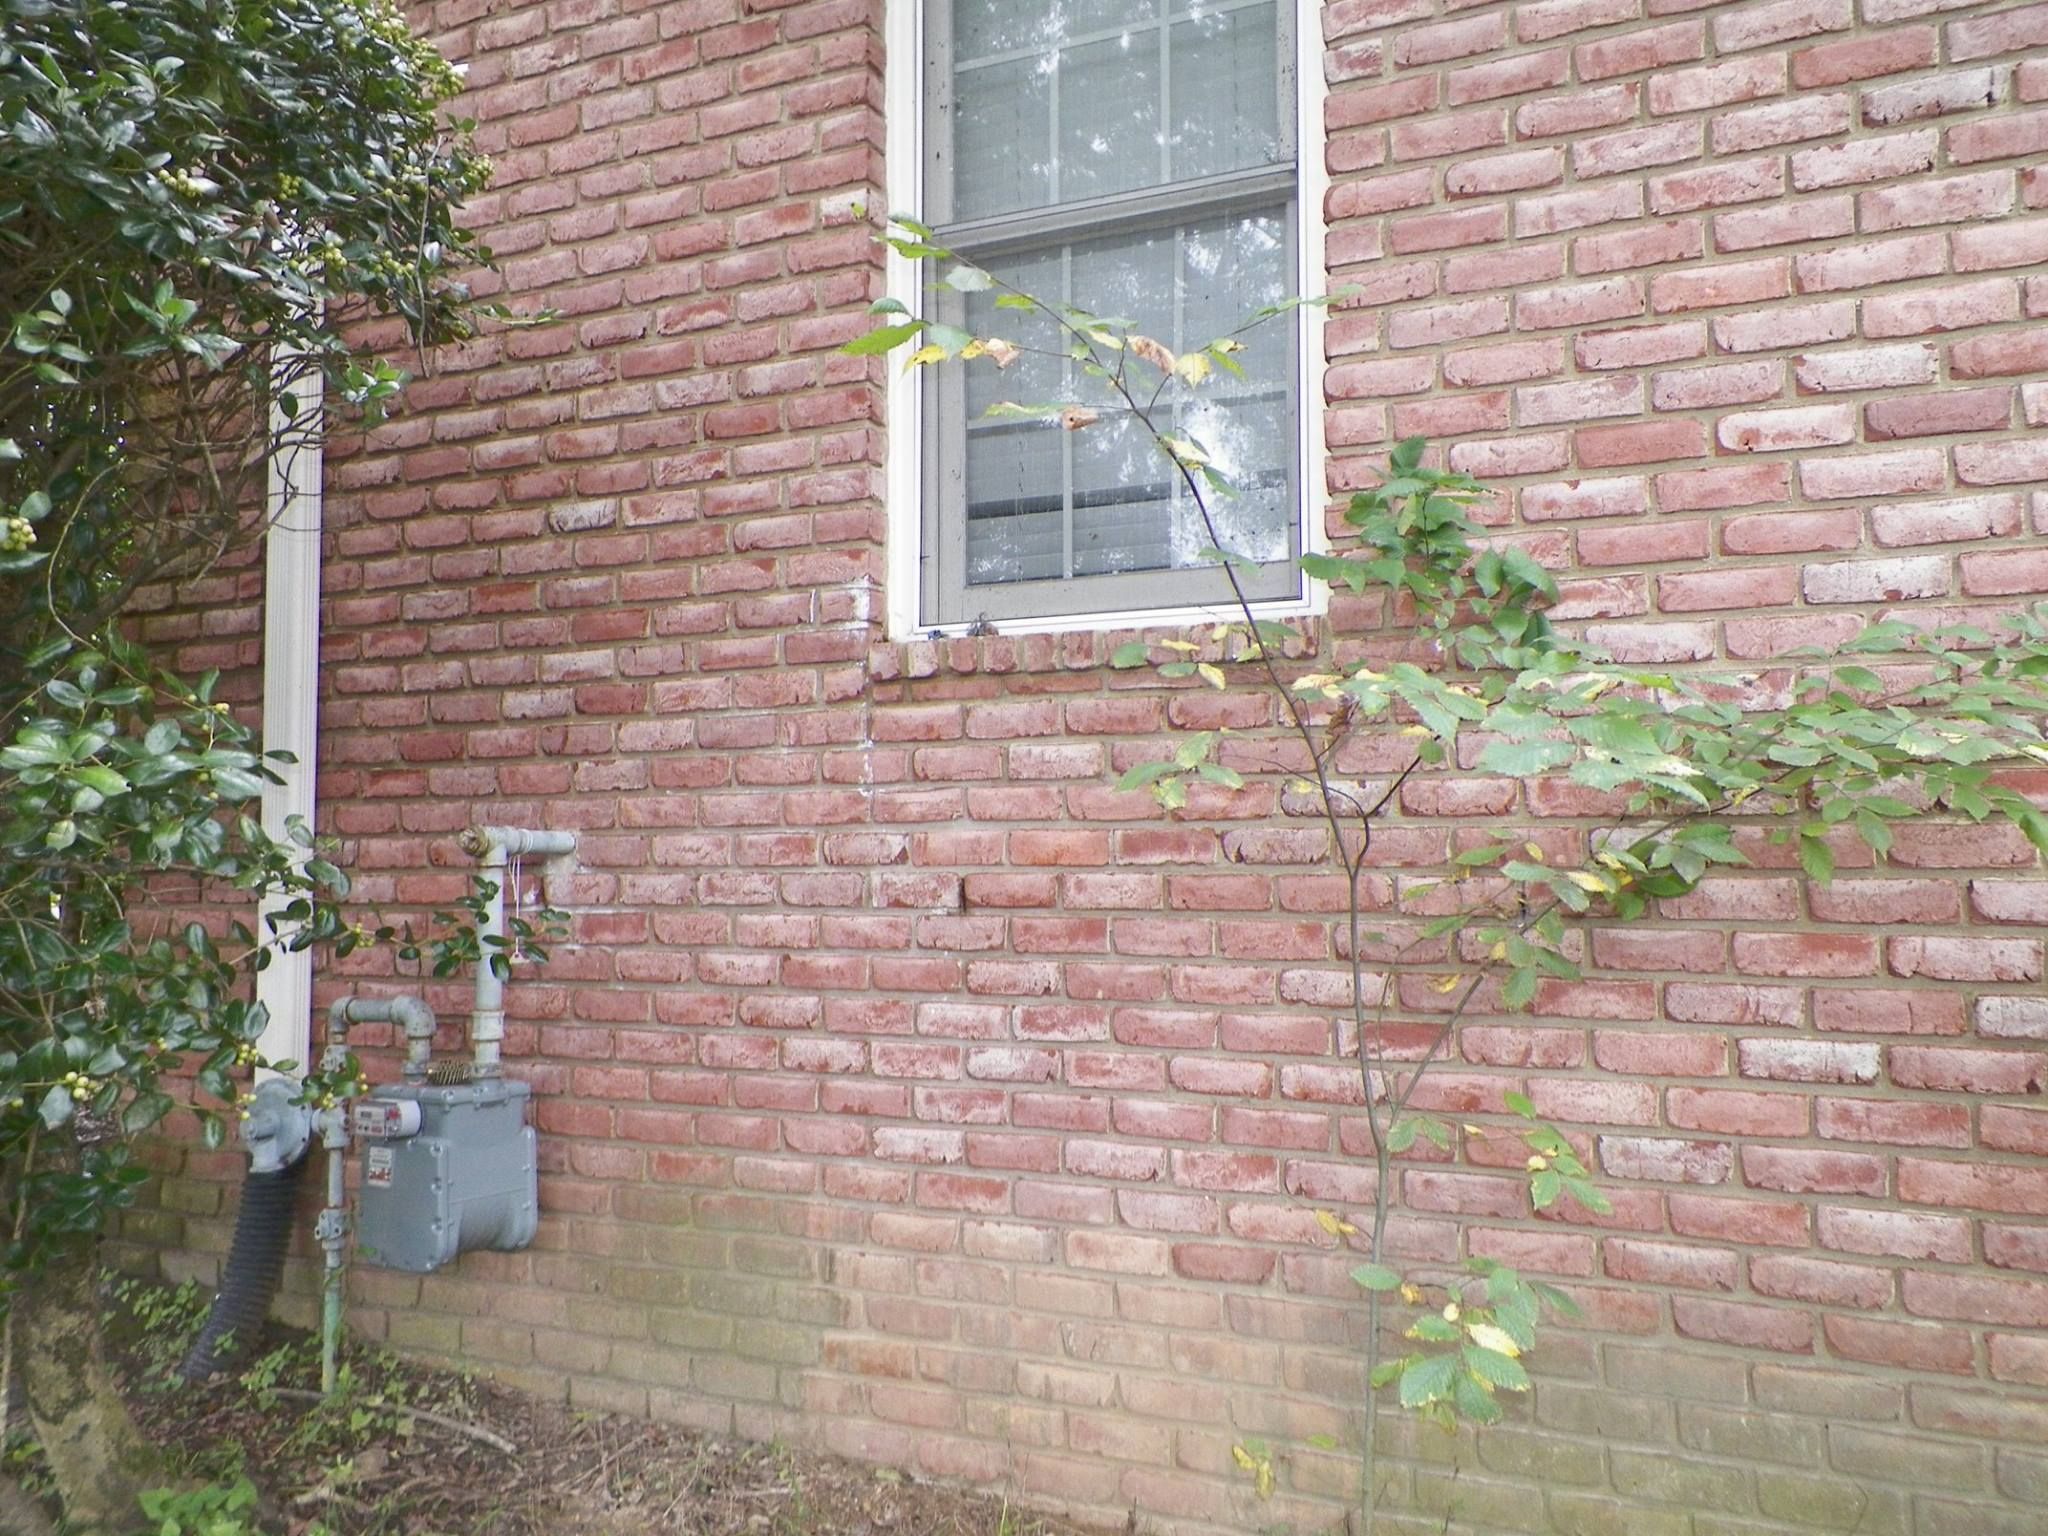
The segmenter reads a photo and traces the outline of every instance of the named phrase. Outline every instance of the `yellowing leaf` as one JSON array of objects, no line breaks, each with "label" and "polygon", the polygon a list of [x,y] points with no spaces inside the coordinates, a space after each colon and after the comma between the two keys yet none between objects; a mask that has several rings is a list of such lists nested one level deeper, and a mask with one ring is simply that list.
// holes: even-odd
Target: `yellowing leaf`
[{"label": "yellowing leaf", "polygon": [[1233,1459],[1240,1468],[1248,1472],[1255,1471],[1258,1463],[1242,1445],[1233,1444],[1231,1450]]},{"label": "yellowing leaf", "polygon": [[1332,1237],[1340,1235],[1344,1225],[1335,1215],[1325,1210],[1318,1209],[1313,1212],[1313,1216],[1318,1226]]},{"label": "yellowing leaf", "polygon": [[942,361],[946,355],[944,347],[934,344],[928,344],[915,350],[907,359],[905,365],[906,372],[913,368]]},{"label": "yellowing leaf", "polygon": [[1603,894],[1610,889],[1608,882],[1596,875],[1586,871],[1568,871],[1565,876],[1569,881],[1583,890],[1596,894]]},{"label": "yellowing leaf", "polygon": [[1132,335],[1127,344],[1133,354],[1168,374],[1175,372],[1177,359],[1170,349],[1155,339],[1142,335]]},{"label": "yellowing leaf", "polygon": [[1446,975],[1431,984],[1432,990],[1440,994],[1447,994],[1455,989],[1459,984],[1461,978],[1456,975]]},{"label": "yellowing leaf", "polygon": [[1197,673],[1213,687],[1219,690],[1227,689],[1227,681],[1221,669],[1210,663],[1204,662],[1197,665]]},{"label": "yellowing leaf", "polygon": [[1466,1328],[1467,1335],[1480,1347],[1493,1350],[1510,1358],[1518,1357],[1521,1351],[1514,1339],[1503,1330],[1491,1323],[1467,1323]]},{"label": "yellowing leaf", "polygon": [[1213,363],[1207,355],[1201,352],[1192,352],[1179,357],[1172,370],[1176,376],[1189,386],[1198,386],[1209,376],[1213,369]]},{"label": "yellowing leaf", "polygon": [[1524,851],[1530,860],[1540,864],[1545,862],[1545,855],[1542,849],[1537,843],[1532,841],[1524,843]]},{"label": "yellowing leaf", "polygon": [[1404,1283],[1400,1288],[1399,1293],[1404,1301],[1411,1305],[1421,1304],[1424,1294],[1420,1288],[1411,1283]]}]

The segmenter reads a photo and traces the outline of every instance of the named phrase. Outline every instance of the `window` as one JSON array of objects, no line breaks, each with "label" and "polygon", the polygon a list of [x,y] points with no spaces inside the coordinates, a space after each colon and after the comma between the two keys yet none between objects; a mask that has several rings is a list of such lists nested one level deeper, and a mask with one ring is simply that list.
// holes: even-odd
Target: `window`
[{"label": "window", "polygon": [[[906,0],[921,9],[920,214],[942,244],[1034,296],[1128,319],[1177,353],[1231,332],[1250,311],[1301,290],[1294,0]],[[1010,368],[921,369],[918,427],[917,623],[923,626],[1189,608],[1228,600],[1224,577],[1200,552],[1212,543],[1186,490],[1135,421],[1108,413],[1085,431],[983,415],[994,401],[1094,400],[1069,363],[1028,353]],[[1303,473],[1299,387],[1304,329],[1288,318],[1256,332],[1243,379],[1221,377],[1167,417],[1171,430],[1197,439],[1238,488],[1213,510],[1224,546],[1260,562],[1246,586],[1260,600],[1298,598]],[[995,309],[994,295],[938,292],[925,312],[978,333],[1061,350],[1050,318]]]}]

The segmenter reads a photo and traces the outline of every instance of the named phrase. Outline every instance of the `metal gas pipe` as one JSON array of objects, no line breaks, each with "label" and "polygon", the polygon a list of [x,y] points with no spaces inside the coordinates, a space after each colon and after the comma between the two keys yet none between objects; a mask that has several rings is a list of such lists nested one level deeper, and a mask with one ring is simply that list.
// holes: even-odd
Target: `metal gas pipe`
[{"label": "metal gas pipe", "polygon": [[477,966],[470,1032],[475,1078],[494,1078],[502,1074],[501,1045],[504,1034],[504,981],[493,961],[505,952],[505,904],[508,861],[530,854],[551,857],[573,853],[578,839],[573,832],[476,825],[464,831],[457,840],[464,851],[478,858],[484,878],[492,887],[479,930],[481,956]]},{"label": "metal gas pipe", "polygon": [[[348,1229],[344,1173],[350,1134],[349,1104],[346,1100],[317,1111],[314,1118],[325,1153],[327,1200],[316,1221],[315,1234],[324,1256],[321,1340],[321,1390],[324,1396],[334,1391],[344,1304],[344,1270]],[[406,995],[384,999],[341,998],[329,1008],[320,1069],[325,1072],[340,1071],[349,1053],[348,1031],[351,1024],[388,1022],[401,1026],[407,1047],[401,1075],[408,1084],[426,1081],[437,1021],[430,1007],[417,996]]]}]

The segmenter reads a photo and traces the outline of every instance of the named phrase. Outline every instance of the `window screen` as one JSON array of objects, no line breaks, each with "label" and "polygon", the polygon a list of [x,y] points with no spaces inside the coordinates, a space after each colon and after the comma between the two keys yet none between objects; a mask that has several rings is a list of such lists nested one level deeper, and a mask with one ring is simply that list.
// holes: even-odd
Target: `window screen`
[{"label": "window screen", "polygon": [[[1285,298],[1297,285],[1293,5],[1257,0],[927,0],[924,213],[941,243],[1035,297],[1125,319],[1178,353],[1230,333],[1250,311]],[[1212,542],[1191,497],[1136,421],[1108,411],[1086,430],[984,417],[995,400],[1110,402],[1067,361],[1026,353],[1013,367],[930,370],[925,387],[923,606],[927,623],[1080,614],[1214,602],[1228,597],[1227,583],[1201,552]],[[1210,507],[1224,546],[1262,563],[1247,585],[1262,599],[1294,595],[1300,536],[1297,326],[1278,320],[1249,335],[1244,378],[1223,376],[1162,416],[1161,425],[1198,440],[1238,490]],[[1028,346],[1065,350],[1050,317],[995,310],[993,294],[941,295],[944,320]]]}]

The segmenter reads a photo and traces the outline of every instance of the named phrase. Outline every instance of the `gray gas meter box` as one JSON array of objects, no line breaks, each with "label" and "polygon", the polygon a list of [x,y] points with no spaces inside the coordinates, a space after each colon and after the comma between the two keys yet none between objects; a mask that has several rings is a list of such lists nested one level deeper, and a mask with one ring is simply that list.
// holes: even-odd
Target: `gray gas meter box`
[{"label": "gray gas meter box", "polygon": [[379,1087],[353,1104],[350,1128],[361,1149],[357,1250],[360,1258],[401,1271],[430,1272],[472,1249],[518,1250],[532,1241],[538,1224],[536,1138],[524,1117],[531,1087],[521,1082],[492,1078],[451,1085],[401,1084]]}]

